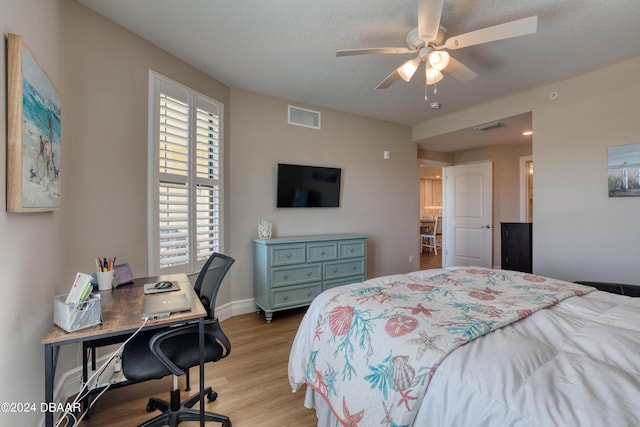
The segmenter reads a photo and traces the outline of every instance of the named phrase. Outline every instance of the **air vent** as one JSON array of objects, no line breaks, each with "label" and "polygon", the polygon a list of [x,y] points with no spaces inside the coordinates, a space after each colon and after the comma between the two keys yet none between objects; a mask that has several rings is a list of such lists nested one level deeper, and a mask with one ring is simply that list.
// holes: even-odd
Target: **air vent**
[{"label": "air vent", "polygon": [[502,123],[497,121],[480,125],[473,127],[473,129],[483,131],[491,130],[497,128],[502,127]]},{"label": "air vent", "polygon": [[295,125],[307,127],[315,129],[320,129],[320,124],[321,114],[320,112],[306,109],[289,105],[288,108],[288,124]]}]

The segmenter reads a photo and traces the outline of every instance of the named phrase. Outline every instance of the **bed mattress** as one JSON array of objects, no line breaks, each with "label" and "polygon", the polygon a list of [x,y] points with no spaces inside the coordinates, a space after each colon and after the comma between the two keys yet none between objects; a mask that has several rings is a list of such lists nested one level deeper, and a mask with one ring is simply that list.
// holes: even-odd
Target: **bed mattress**
[{"label": "bed mattress", "polygon": [[[640,426],[640,299],[596,291],[584,295],[571,297],[508,325],[495,330],[459,347],[447,355],[434,371],[411,425],[418,426],[605,426]],[[302,321],[292,347],[289,365],[289,376],[292,389],[297,390],[306,382],[313,339],[324,306],[345,289],[328,290],[316,298]],[[345,417],[338,417],[322,396],[311,387],[307,387],[305,405],[316,409],[319,427],[349,425],[366,427],[356,416],[345,423]],[[406,274],[375,279],[363,283],[367,285],[407,279]],[[383,417],[375,424],[391,426],[401,425]],[[412,273],[409,277],[436,274],[444,270]]]}]

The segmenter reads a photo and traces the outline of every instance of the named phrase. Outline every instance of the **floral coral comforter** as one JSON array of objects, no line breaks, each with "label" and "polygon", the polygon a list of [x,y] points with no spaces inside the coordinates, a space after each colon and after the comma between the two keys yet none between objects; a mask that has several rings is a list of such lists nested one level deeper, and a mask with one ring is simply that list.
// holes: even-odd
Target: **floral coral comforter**
[{"label": "floral coral comforter", "polygon": [[309,351],[304,382],[326,400],[338,421],[345,426],[411,426],[431,378],[440,363],[450,352],[472,340],[525,317],[540,309],[553,305],[566,298],[591,292],[593,288],[519,272],[473,268],[456,268],[374,279],[360,284],[331,289],[316,300],[323,303],[313,336],[296,338],[307,339]]}]

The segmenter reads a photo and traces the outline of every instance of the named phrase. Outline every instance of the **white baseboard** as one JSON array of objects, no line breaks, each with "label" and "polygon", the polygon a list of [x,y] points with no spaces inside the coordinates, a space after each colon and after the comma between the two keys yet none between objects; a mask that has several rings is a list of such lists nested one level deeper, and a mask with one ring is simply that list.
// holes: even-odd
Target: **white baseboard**
[{"label": "white baseboard", "polygon": [[246,300],[233,301],[216,308],[216,314],[219,320],[222,321],[234,316],[245,314],[253,312],[256,312],[256,306],[253,298],[245,299]]}]

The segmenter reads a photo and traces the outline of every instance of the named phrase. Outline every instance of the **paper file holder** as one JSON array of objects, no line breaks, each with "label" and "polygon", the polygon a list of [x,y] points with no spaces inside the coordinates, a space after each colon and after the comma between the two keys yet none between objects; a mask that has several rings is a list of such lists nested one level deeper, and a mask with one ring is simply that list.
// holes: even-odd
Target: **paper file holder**
[{"label": "paper file holder", "polygon": [[87,300],[77,306],[74,304],[65,304],[66,295],[54,296],[54,310],[53,319],[54,323],[66,331],[71,332],[81,329],[87,328],[101,323],[101,300],[99,294],[91,294]]}]

